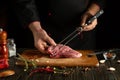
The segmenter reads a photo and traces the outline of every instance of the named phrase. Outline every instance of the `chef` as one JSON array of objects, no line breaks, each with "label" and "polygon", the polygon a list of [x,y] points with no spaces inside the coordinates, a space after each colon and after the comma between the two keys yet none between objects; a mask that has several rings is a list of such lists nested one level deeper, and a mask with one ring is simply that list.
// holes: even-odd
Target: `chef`
[{"label": "chef", "polygon": [[[34,43],[35,48],[37,48],[40,52],[45,53],[46,53],[46,48],[51,45],[55,45],[57,44],[73,31],[78,27],[81,26],[83,30],[83,32],[74,39],[67,44],[69,46],[74,49],[95,49],[95,28],[97,24],[98,24],[97,19],[93,20],[89,25],[85,25],[87,20],[91,17],[95,15],[98,11],[104,8],[105,1],[103,0],[16,0],[12,3],[14,3],[13,7],[16,15],[18,16],[16,17],[18,21],[24,30],[22,33],[25,32],[24,34],[27,34],[25,30],[29,29],[30,30],[32,34],[28,34],[33,36],[33,41],[31,37],[31,39],[27,39],[29,43],[29,45],[32,43]],[[18,36],[23,38],[24,35],[20,36]],[[24,37],[24,39],[25,41],[27,37]],[[27,41],[26,42],[27,44]]]}]

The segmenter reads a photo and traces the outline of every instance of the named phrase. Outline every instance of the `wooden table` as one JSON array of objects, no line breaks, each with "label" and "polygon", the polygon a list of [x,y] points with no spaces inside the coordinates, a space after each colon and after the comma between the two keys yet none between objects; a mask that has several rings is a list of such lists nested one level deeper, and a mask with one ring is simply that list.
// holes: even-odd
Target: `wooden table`
[{"label": "wooden table", "polygon": [[[29,76],[28,80],[120,80],[120,63],[118,62],[117,62],[120,58],[120,54],[119,52],[115,53],[117,54],[117,58],[116,56],[115,60],[112,61],[112,66],[115,67],[116,70],[115,71],[111,71],[107,70],[109,65],[110,65],[108,61],[105,61],[107,62],[101,64],[100,62],[100,65],[97,67],[89,67],[77,66],[65,68],[61,68],[60,70],[66,70],[66,69],[68,70],[66,75],[66,73],[52,73],[40,72],[33,74],[30,78]],[[10,59],[10,65],[9,69],[14,70],[15,70],[16,74],[15,75],[4,78],[0,78],[0,80],[25,80],[29,73],[29,70],[32,70],[30,69],[26,72],[25,70],[24,72],[24,67],[22,66],[17,66],[14,64],[16,61],[12,56]],[[104,59],[101,54],[99,55],[97,55],[98,60]],[[2,71],[4,70],[0,70],[0,72]]]}]

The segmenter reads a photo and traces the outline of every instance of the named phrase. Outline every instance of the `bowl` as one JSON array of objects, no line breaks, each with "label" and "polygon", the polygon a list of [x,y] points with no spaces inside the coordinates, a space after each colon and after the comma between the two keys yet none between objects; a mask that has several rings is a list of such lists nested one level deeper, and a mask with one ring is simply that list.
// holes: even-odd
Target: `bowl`
[{"label": "bowl", "polygon": [[103,53],[103,55],[105,59],[106,60],[110,60],[111,58],[111,60],[115,59],[116,55],[115,53],[111,52],[107,52]]}]

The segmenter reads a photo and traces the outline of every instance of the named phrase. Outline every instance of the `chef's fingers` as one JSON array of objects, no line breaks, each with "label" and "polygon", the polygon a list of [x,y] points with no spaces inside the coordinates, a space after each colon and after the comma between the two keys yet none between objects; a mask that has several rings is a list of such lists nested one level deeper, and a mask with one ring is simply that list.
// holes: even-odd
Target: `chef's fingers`
[{"label": "chef's fingers", "polygon": [[56,43],[52,38],[48,36],[46,40],[47,42],[47,44],[48,42],[50,46],[51,45],[55,46],[56,44]]},{"label": "chef's fingers", "polygon": [[45,40],[47,41],[40,42],[35,45],[38,50],[43,53],[47,53],[47,48],[52,45],[56,45],[56,44],[53,39],[51,39],[50,37]]},{"label": "chef's fingers", "polygon": [[82,26],[83,31],[88,31],[92,30],[96,27],[97,23],[97,19],[96,18],[93,22],[88,25]]},{"label": "chef's fingers", "polygon": [[87,25],[86,24],[86,23],[92,16],[93,15],[88,12],[85,12],[81,17],[81,26]]},{"label": "chef's fingers", "polygon": [[48,46],[46,42],[42,41],[37,41],[39,42],[35,42],[35,47],[42,53],[46,53],[46,49]]},{"label": "chef's fingers", "polygon": [[86,20],[87,20],[87,16],[84,16],[81,21],[81,26],[85,26]]}]

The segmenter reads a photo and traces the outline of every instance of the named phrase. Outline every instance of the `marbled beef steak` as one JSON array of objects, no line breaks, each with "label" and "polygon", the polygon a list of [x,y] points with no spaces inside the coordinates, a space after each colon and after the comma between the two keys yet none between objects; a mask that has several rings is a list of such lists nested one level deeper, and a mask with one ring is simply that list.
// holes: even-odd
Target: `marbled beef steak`
[{"label": "marbled beef steak", "polygon": [[78,58],[82,56],[82,53],[79,52],[73,49],[68,46],[61,44],[59,44],[55,46],[49,46],[47,50],[48,50],[48,54],[49,53],[51,58]]}]

